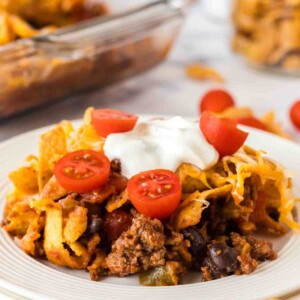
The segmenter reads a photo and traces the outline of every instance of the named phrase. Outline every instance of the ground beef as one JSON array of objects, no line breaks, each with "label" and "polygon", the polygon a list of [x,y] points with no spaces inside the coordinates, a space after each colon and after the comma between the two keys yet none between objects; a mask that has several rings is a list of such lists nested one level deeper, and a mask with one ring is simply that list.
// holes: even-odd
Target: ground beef
[{"label": "ground beef", "polygon": [[90,276],[91,280],[95,281],[99,281],[102,275],[108,275],[106,261],[106,255],[104,251],[99,249],[98,249],[95,251],[94,258],[91,262],[91,263],[87,268],[90,274]]},{"label": "ground beef", "polygon": [[248,253],[241,255],[237,258],[239,262],[239,269],[237,273],[238,275],[243,274],[249,274],[253,272],[254,272],[258,265],[258,261],[252,258],[250,254]]},{"label": "ground beef", "polygon": [[165,241],[164,229],[162,224],[159,220],[150,218],[136,212],[137,211],[131,210],[134,216],[131,227],[118,238],[112,246],[112,249],[106,260],[107,266],[112,275],[124,276],[138,272],[141,270],[146,270],[153,267],[162,266],[165,264],[166,249],[164,245]]},{"label": "ground beef", "polygon": [[214,279],[213,274],[212,276],[212,272],[210,268],[211,267],[205,266],[204,265],[201,269],[202,273],[202,281],[210,281]]},{"label": "ground beef", "polygon": [[253,237],[251,235],[247,237],[246,238],[248,242],[251,246],[252,247],[251,254],[254,258],[260,261],[271,260],[273,260],[277,258],[277,253],[273,251],[272,244],[271,242],[264,240],[258,240]]},{"label": "ground beef", "polygon": [[277,258],[277,254],[273,251],[271,243],[265,240],[259,240],[255,239],[252,235],[246,236],[242,236],[236,233],[231,233],[231,239],[232,243],[239,254],[238,259],[240,266],[239,270],[241,274],[249,274],[253,272],[257,267],[259,262],[267,260],[273,260]]},{"label": "ground beef", "polygon": [[166,227],[165,225],[165,235],[166,237],[165,246],[167,250],[166,255],[166,260],[169,261],[174,261],[179,262],[186,266],[190,266],[192,259],[192,257],[189,251],[191,244],[189,240],[185,239],[184,235],[180,233],[173,230],[172,227],[167,225]]}]

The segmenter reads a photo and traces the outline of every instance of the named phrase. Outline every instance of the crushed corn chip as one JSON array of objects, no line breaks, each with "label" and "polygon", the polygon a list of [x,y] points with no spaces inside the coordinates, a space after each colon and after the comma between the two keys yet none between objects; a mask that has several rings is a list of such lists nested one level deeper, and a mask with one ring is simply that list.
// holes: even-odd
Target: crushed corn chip
[{"label": "crushed corn chip", "polygon": [[36,245],[36,241],[41,237],[41,232],[44,227],[45,223],[45,219],[44,214],[36,216],[32,221],[29,226],[25,235],[24,235],[20,241],[20,246],[22,250],[30,255],[34,256],[38,256],[39,253],[37,253]]},{"label": "crushed corn chip", "polygon": [[[98,234],[94,234],[89,240],[86,247],[77,240],[81,234],[85,231],[87,224],[86,214],[87,212],[86,208],[76,206],[72,213],[66,215],[60,202],[55,202],[46,198],[41,198],[41,199],[32,203],[32,206],[39,211],[45,211],[46,217],[44,232],[44,244],[43,246],[48,260],[57,265],[64,266],[68,266],[74,269],[82,269],[86,268],[97,245],[100,241]],[[72,255],[64,246],[65,242],[71,248],[75,255]],[[83,224],[76,223],[76,220],[81,220]],[[71,231],[73,227],[74,232]]]},{"label": "crushed corn chip", "polygon": [[8,232],[18,237],[22,237],[26,234],[29,227],[34,219],[36,219],[39,215],[35,210],[30,207],[30,201],[28,200],[23,200],[25,201],[20,201],[16,202],[16,203],[10,211],[7,217],[8,224],[4,226],[4,229]]},{"label": "crushed corn chip", "polygon": [[65,222],[64,229],[63,233],[64,239],[67,243],[73,243],[78,240],[80,236],[84,233],[87,227],[87,221],[88,223],[87,215],[88,209],[83,207],[77,206],[71,211],[68,215],[67,221]]},{"label": "crushed corn chip", "polygon": [[186,67],[186,75],[191,78],[197,80],[212,80],[220,83],[224,83],[225,81],[223,77],[215,70],[209,67],[202,65],[190,65]]},{"label": "crushed corn chip", "polygon": [[207,199],[211,199],[224,196],[230,194],[232,187],[230,184],[223,186],[218,188],[205,191],[201,193],[197,191],[189,195],[179,206],[176,212],[172,218],[172,223],[175,229],[179,231],[190,226],[198,224],[201,218],[202,212],[208,205]]},{"label": "crushed corn chip", "polygon": [[54,128],[41,135],[39,143],[39,158],[38,173],[38,177],[39,191],[41,192],[48,180],[52,177],[55,163],[64,155],[67,153],[67,138],[64,127],[60,124]]},{"label": "crushed corn chip", "polygon": [[262,116],[260,119],[266,126],[269,131],[275,134],[284,138],[291,139],[291,138],[283,129],[280,123],[276,121],[275,117],[275,113],[271,111]]},{"label": "crushed corn chip", "polygon": [[124,191],[119,194],[118,194],[114,196],[109,199],[106,205],[106,210],[111,213],[112,212],[117,209],[121,207],[127,203],[131,202],[130,201],[127,189],[124,190]]},{"label": "crushed corn chip", "polygon": [[287,71],[292,71],[300,68],[300,58],[299,54],[300,46],[300,37],[299,0],[280,1],[264,0],[253,0],[249,1],[243,0],[235,0],[233,7],[233,22],[235,26],[235,32],[232,44],[233,49],[245,56],[247,60],[256,65],[263,66],[281,68]]},{"label": "crushed corn chip", "polygon": [[0,45],[7,44],[14,41],[19,38],[28,38],[44,33],[49,33],[57,29],[53,26],[49,26],[39,30],[34,29],[31,25],[18,16],[5,11],[0,6]]},{"label": "crushed corn chip", "polygon": [[86,110],[83,120],[83,125],[76,131],[71,133],[69,138],[68,141],[68,150],[70,151],[74,151],[82,149],[92,149],[96,151],[101,151],[103,150],[104,140],[101,138],[99,136],[95,130],[92,124],[91,117],[91,113],[95,109],[91,107]]},{"label": "crushed corn chip", "polygon": [[14,171],[9,174],[9,179],[11,180],[15,187],[17,189],[22,193],[26,195],[33,195],[37,193],[39,189],[38,188],[38,181],[37,172],[34,168],[30,166],[31,167],[22,167]]}]

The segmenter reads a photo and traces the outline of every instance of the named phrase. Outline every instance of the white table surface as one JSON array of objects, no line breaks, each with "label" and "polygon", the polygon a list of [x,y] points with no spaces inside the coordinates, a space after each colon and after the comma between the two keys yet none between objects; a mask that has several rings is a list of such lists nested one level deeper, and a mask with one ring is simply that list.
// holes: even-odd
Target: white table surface
[{"label": "white table surface", "polygon": [[[233,93],[238,104],[252,107],[257,114],[262,114],[270,110],[275,110],[279,120],[283,123],[284,127],[296,140],[300,141],[300,135],[291,125],[288,116],[288,109],[295,100],[300,98],[300,78],[286,77],[256,70],[244,64],[242,60],[230,51],[230,42],[231,29],[229,24],[214,23],[203,14],[200,3],[192,11],[168,60],[154,69],[138,77],[110,87],[104,90],[80,94],[56,104],[42,107],[23,114],[0,123],[0,142],[21,133],[57,122],[63,119],[76,119],[81,117],[86,107],[91,106],[99,108],[115,108],[135,113],[160,114],[173,114],[187,116],[198,116],[198,104],[200,95],[208,89],[213,87],[220,86],[213,82],[201,82],[193,81],[187,78],[184,71],[187,64],[197,63],[206,64],[218,70],[226,79],[226,83],[222,86]],[[4,294],[0,293],[0,299],[13,299],[9,293]]]}]

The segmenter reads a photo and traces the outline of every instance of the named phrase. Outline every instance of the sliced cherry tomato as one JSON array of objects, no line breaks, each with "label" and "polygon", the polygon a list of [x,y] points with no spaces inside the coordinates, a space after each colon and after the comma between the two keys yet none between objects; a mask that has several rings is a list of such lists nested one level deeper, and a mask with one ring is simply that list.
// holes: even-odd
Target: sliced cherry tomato
[{"label": "sliced cherry tomato", "polygon": [[132,203],[139,212],[150,217],[161,219],[169,217],[174,212],[178,206],[180,201],[182,192],[180,180],[174,172],[162,169],[158,169],[140,173],[132,177],[129,181],[127,186],[130,199]]},{"label": "sliced cherry tomato", "polygon": [[297,129],[300,129],[300,100],[297,100],[292,106],[290,110],[290,118],[292,122]]},{"label": "sliced cherry tomato", "polygon": [[254,117],[245,117],[243,118],[238,118],[236,119],[238,124],[240,124],[255,128],[266,131],[268,131],[266,125],[256,118]]},{"label": "sliced cherry tomato", "polygon": [[100,187],[104,185],[108,179],[110,172],[110,164],[109,160],[105,155],[95,151],[91,150],[80,150],[68,154],[63,157],[57,162],[55,166],[54,173],[56,177],[59,184],[64,188],[69,191],[78,193],[82,193],[90,191]]},{"label": "sliced cherry tomato", "polygon": [[233,97],[226,91],[224,90],[219,89],[215,89],[208,92],[203,96],[200,105],[199,109],[201,113],[205,111],[209,111],[217,113],[221,113],[222,112],[226,109],[235,105]]},{"label": "sliced cherry tomato", "polygon": [[92,123],[94,127],[98,134],[102,137],[107,137],[107,135],[114,133],[126,132],[133,129],[138,119],[138,117],[134,115],[123,112],[118,110],[108,109],[101,109],[92,111]]},{"label": "sliced cherry tomato", "polygon": [[206,111],[202,113],[200,120],[200,128],[205,137],[210,144],[218,151],[220,156],[223,157],[227,155],[231,155],[235,153],[244,143],[248,135],[249,134],[237,128],[236,122],[234,120],[226,119],[221,119]]}]

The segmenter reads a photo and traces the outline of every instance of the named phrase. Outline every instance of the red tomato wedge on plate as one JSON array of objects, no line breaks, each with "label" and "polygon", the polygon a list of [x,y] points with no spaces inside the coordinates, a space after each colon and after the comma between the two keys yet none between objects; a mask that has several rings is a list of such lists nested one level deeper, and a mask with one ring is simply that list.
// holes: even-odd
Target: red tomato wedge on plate
[{"label": "red tomato wedge on plate", "polygon": [[202,98],[199,107],[200,113],[201,113],[205,111],[210,111],[216,113],[220,113],[227,109],[227,108],[231,107],[235,105],[233,97],[227,92],[227,91],[219,89],[215,89],[215,90],[208,91]]},{"label": "red tomato wedge on plate", "polygon": [[99,135],[100,136],[106,138],[109,134],[125,132],[129,131],[133,129],[138,119],[138,117],[132,114],[129,114],[118,110],[108,109],[100,109],[92,111],[92,124]]},{"label": "red tomato wedge on plate", "polygon": [[221,119],[206,111],[202,113],[200,120],[200,128],[203,134],[207,140],[219,153],[221,157],[234,154],[244,143],[248,135],[249,134],[237,128],[236,121],[228,119]]},{"label": "red tomato wedge on plate", "polygon": [[61,158],[56,164],[54,169],[54,173],[59,184],[64,188],[69,191],[78,193],[82,193],[90,191],[100,187],[104,185],[107,181],[110,174],[110,161],[105,155],[95,151],[91,150],[80,150],[68,154]]},{"label": "red tomato wedge on plate", "polygon": [[292,106],[290,110],[290,118],[294,126],[298,129],[300,129],[300,100],[297,100]]},{"label": "red tomato wedge on plate", "polygon": [[139,212],[153,218],[163,219],[168,217],[175,211],[179,204],[182,192],[179,177],[172,171],[162,169],[158,169],[140,173],[132,177],[129,181],[127,186],[130,199],[132,203]]}]

